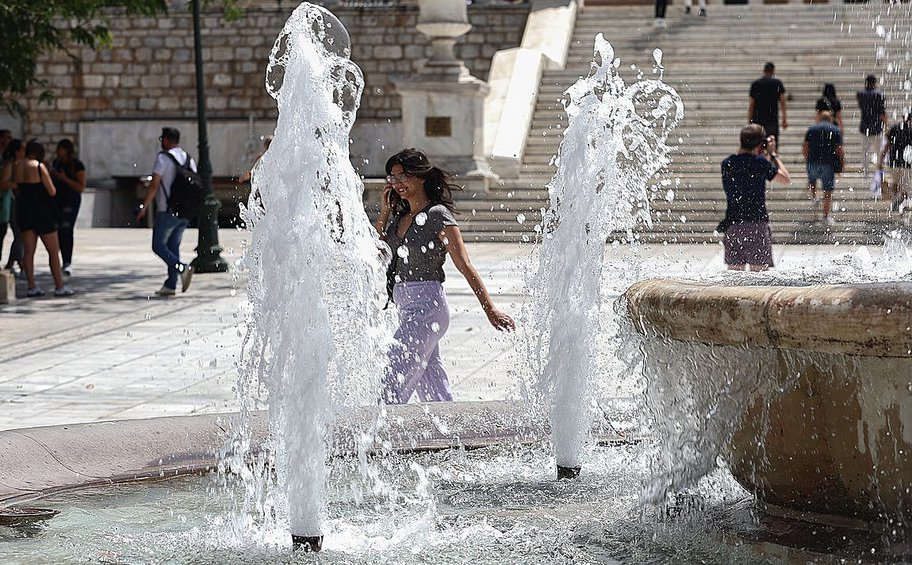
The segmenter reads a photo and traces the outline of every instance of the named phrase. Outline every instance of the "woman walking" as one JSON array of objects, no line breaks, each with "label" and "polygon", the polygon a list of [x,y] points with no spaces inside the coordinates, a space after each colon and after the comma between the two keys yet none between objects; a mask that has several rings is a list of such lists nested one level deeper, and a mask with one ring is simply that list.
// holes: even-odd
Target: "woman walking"
[{"label": "woman walking", "polygon": [[8,144],[2,156],[2,163],[0,163],[0,256],[2,256],[3,244],[8,227],[12,232],[13,238],[5,267],[6,270],[14,271],[15,265],[24,270],[22,262],[23,254],[23,244],[17,218],[17,199],[15,194],[17,185],[14,176],[14,169],[17,162],[25,157],[25,147],[21,139],[13,139]]},{"label": "woman walking", "polygon": [[826,83],[823,88],[822,95],[817,101],[815,105],[816,112],[829,111],[833,119],[833,123],[838,127],[840,131],[844,131],[842,115],[842,105],[840,99],[837,97],[834,84]]},{"label": "woman walking", "polygon": [[60,215],[60,222],[58,232],[63,265],[62,270],[65,275],[70,276],[74,244],[74,229],[81,202],[81,196],[87,187],[85,165],[76,156],[75,147],[72,141],[68,139],[63,139],[58,142],[56,149],[56,157],[52,163],[50,171],[57,192],[55,198]]},{"label": "woman walking", "polygon": [[49,264],[55,284],[54,296],[72,296],[73,292],[63,281],[60,260],[60,247],[57,233],[58,225],[57,220],[58,214],[54,198],[56,191],[47,168],[44,164],[45,150],[43,145],[35,140],[31,140],[26,145],[24,158],[18,162],[15,168],[15,177],[19,187],[18,219],[24,245],[24,254],[23,261],[28,284],[27,297],[39,297],[45,293],[36,285],[35,277],[34,258],[39,237],[49,254]]},{"label": "woman walking", "polygon": [[387,403],[407,403],[415,391],[421,401],[451,401],[452,397],[449,380],[440,359],[439,342],[449,325],[449,310],[442,284],[445,278],[443,267],[447,254],[467,281],[480,303],[490,323],[498,330],[512,330],[516,326],[511,317],[495,307],[477,271],[471,264],[454,214],[455,208],[451,193],[457,187],[451,183],[449,174],[439,168],[431,166],[426,155],[417,149],[406,149],[389,158],[386,164],[387,184],[383,193],[381,211],[375,227],[393,252],[389,273],[393,300],[400,310],[400,324],[395,336],[396,342],[390,352],[390,369],[384,380],[384,398]]}]

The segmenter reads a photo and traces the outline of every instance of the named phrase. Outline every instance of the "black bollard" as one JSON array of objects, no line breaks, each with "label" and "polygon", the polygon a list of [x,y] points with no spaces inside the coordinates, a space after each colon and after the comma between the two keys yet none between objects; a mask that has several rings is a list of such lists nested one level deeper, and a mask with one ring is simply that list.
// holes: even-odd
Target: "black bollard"
[{"label": "black bollard", "polygon": [[581,471],[581,467],[567,467],[559,465],[557,467],[557,476],[558,480],[569,479],[576,479],[579,475]]},{"label": "black bollard", "polygon": [[292,534],[293,551],[302,551],[306,553],[311,552],[317,552],[321,551],[322,547],[323,536],[301,536]]}]

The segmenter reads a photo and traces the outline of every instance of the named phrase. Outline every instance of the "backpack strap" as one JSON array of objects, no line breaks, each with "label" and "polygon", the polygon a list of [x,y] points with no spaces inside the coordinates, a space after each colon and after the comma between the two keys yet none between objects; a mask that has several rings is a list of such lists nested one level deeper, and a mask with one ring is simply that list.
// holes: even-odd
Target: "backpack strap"
[{"label": "backpack strap", "polygon": [[[169,211],[170,209],[170,197],[169,190],[165,190],[163,183],[160,187],[164,194],[166,199],[166,205]],[[176,167],[180,167],[180,164],[174,155],[168,151],[161,151],[160,153],[168,156],[172,160]]]}]

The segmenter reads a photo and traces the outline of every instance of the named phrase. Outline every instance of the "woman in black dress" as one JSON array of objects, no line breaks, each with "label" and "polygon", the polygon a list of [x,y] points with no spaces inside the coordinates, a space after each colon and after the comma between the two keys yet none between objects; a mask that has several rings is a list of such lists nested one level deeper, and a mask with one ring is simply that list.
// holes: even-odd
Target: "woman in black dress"
[{"label": "woman in black dress", "polygon": [[37,285],[35,279],[34,257],[39,237],[49,254],[49,264],[55,284],[54,296],[71,296],[73,292],[63,281],[60,260],[60,249],[57,231],[58,227],[58,212],[54,198],[56,191],[47,168],[44,164],[45,150],[43,145],[35,140],[27,142],[24,158],[18,162],[15,168],[15,178],[18,184],[19,193],[18,202],[18,220],[22,235],[24,247],[23,263],[25,268],[28,284],[27,297],[41,297],[44,293]]}]

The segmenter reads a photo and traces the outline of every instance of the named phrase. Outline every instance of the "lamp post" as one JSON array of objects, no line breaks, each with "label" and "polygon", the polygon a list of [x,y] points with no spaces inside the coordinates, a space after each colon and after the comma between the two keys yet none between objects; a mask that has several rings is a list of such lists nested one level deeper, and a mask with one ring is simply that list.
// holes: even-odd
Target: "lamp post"
[{"label": "lamp post", "polygon": [[[201,273],[228,272],[228,264],[220,255],[222,248],[219,243],[218,232],[218,213],[220,206],[212,188],[212,169],[209,150],[201,39],[200,8],[200,0],[191,0],[193,20],[196,89],[199,154],[198,171],[203,180],[206,192],[205,199],[198,220],[198,235],[197,256],[192,262],[195,272]],[[186,4],[186,0],[172,0],[172,6],[179,9]]]}]

